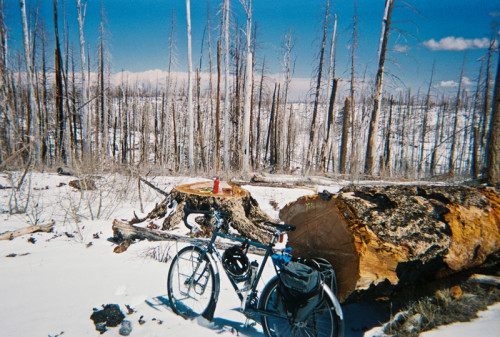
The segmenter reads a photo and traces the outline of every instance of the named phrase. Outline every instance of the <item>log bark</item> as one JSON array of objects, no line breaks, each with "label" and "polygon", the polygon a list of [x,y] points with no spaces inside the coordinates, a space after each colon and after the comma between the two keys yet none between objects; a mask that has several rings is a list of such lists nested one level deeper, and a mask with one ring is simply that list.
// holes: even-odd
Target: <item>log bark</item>
[{"label": "log bark", "polygon": [[328,259],[334,267],[338,278],[340,300],[344,302],[352,293],[364,290],[381,288],[395,290],[431,281],[480,266],[491,256],[500,252],[500,195],[493,189],[450,186],[406,186],[360,187],[351,186],[343,189],[328,200],[328,195],[305,196],[285,206],[280,213],[281,220],[298,227],[295,231],[289,233],[289,244],[293,249],[294,255],[309,257],[319,256]]},{"label": "log bark", "polygon": [[[121,244],[115,248],[115,252],[118,253],[124,252],[131,242],[136,240],[161,241],[176,241],[202,245],[208,243],[209,240],[205,238],[194,238],[175,234],[132,225],[115,219],[112,226],[113,232],[113,237],[114,241]],[[224,250],[235,245],[235,243],[216,242],[215,245],[218,249]],[[264,255],[265,250],[252,246],[248,246],[249,253],[260,255]],[[122,246],[124,248],[117,249]]]},{"label": "log bark", "polygon": [[[178,225],[183,221],[184,215],[184,207],[195,210],[209,210],[214,207],[231,214],[226,220],[227,224],[231,223],[231,226],[240,233],[243,237],[263,243],[267,243],[271,237],[269,233],[272,229],[267,226],[263,225],[263,221],[273,221],[270,217],[260,209],[257,201],[252,197],[248,191],[236,185],[230,184],[226,182],[220,182],[220,193],[216,194],[212,192],[213,182],[201,182],[197,183],[177,186],[172,189],[169,196],[161,203],[156,206],[148,215],[148,219],[156,219],[166,216],[162,226],[162,230],[168,230]],[[168,206],[174,199],[177,203],[176,209],[167,215]]]},{"label": "log bark", "polygon": [[52,231],[55,224],[54,219],[47,224],[43,225],[36,225],[30,226],[12,231],[10,231],[0,234],[0,240],[13,240],[14,238],[28,234],[31,234],[37,232],[47,232],[47,233]]}]

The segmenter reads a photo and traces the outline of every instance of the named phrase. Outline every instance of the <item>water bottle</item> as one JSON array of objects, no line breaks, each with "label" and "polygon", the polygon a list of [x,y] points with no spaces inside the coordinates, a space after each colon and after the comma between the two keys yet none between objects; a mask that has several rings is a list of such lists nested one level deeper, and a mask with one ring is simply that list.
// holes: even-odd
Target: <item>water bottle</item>
[{"label": "water bottle", "polygon": [[217,177],[214,181],[213,192],[214,194],[218,194],[219,192],[219,186],[220,182],[218,178]]},{"label": "water bottle", "polygon": [[241,306],[242,311],[245,307],[246,301],[247,301],[247,297],[257,276],[258,265],[258,261],[255,261],[251,262],[250,267],[249,274],[241,291],[243,293],[243,297],[241,305]]}]

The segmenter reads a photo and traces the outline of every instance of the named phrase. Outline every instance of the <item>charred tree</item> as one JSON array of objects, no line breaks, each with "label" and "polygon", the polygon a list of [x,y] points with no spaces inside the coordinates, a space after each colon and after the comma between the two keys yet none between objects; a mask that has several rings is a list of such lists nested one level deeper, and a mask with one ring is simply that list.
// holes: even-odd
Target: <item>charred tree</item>
[{"label": "charred tree", "polygon": [[448,170],[448,174],[450,177],[454,175],[455,171],[455,159],[456,155],[457,137],[456,133],[457,133],[459,114],[459,110],[461,106],[461,97],[462,91],[461,93],[465,64],[466,60],[464,56],[464,59],[461,71],[458,88],[456,100],[455,105],[455,112],[454,117],[453,130],[451,135],[452,139],[449,161]]},{"label": "charred tree", "polygon": [[435,61],[433,64],[430,81],[426,98],[426,101],[424,110],[424,114],[422,124],[422,131],[421,138],[420,155],[418,165],[418,170],[419,176],[422,176],[424,156],[425,146],[425,141],[427,132],[428,116],[430,107],[431,99],[431,90],[432,86],[435,67]]},{"label": "charred tree", "polygon": [[64,144],[64,138],[65,122],[63,106],[63,70],[62,59],[59,40],[58,27],[58,21],[57,0],[53,0],[54,25],[55,43],[55,107],[57,124],[56,125],[56,151],[58,158],[65,163],[66,161],[66,156]]},{"label": "charred tree", "polygon": [[345,174],[347,171],[347,157],[349,137],[349,131],[351,103],[349,97],[346,97],[344,104],[344,107],[342,111],[342,117],[343,121],[342,126],[342,134],[341,143],[340,156],[339,169],[340,173]]},{"label": "charred tree", "polygon": [[338,82],[337,78],[333,79],[332,91],[330,97],[328,112],[327,117],[327,131],[326,136],[323,143],[321,154],[321,168],[323,172],[326,172],[327,158],[327,152],[331,142],[331,135],[333,127],[335,117],[334,112],[334,107]]},{"label": "charred tree", "polygon": [[489,135],[487,149],[487,179],[489,184],[493,186],[498,186],[500,183],[500,57],[499,57],[496,76],[493,103],[492,116],[489,128]]},{"label": "charred tree", "polygon": [[381,172],[388,173],[390,174],[391,166],[390,168],[391,158],[391,148],[392,126],[392,116],[393,110],[394,100],[391,95],[389,106],[389,110],[388,123],[386,131],[385,139],[383,156],[381,158]]},{"label": "charred tree", "polygon": [[244,87],[244,99],[242,143],[242,165],[241,167],[243,172],[248,172],[250,169],[250,142],[251,104],[253,73],[253,57],[251,47],[252,17],[252,0],[242,0],[247,18],[246,33],[246,71]]},{"label": "charred tree", "polygon": [[327,0],[323,27],[322,42],[319,55],[319,64],[317,74],[315,89],[315,95],[311,126],[309,134],[309,143],[308,147],[306,160],[305,167],[307,173],[310,169],[312,164],[312,160],[314,149],[313,150],[316,131],[317,117],[318,113],[320,92],[321,88],[322,74],[323,69],[324,55],[326,44],[327,31],[328,27],[329,13],[329,8],[330,4],[329,0]]},{"label": "charred tree", "polygon": [[216,110],[216,145],[215,164],[216,170],[219,171],[221,162],[220,157],[221,159],[221,139],[220,116],[220,111],[221,89],[221,54],[220,41],[217,41],[217,87]]},{"label": "charred tree", "polygon": [[393,7],[393,0],[386,0],[386,4],[382,27],[382,32],[380,41],[378,67],[375,83],[374,102],[369,126],[367,146],[364,171],[365,174],[373,174],[376,145],[377,131],[378,115],[380,110],[382,97],[383,84],[384,68],[391,20],[391,16]]}]

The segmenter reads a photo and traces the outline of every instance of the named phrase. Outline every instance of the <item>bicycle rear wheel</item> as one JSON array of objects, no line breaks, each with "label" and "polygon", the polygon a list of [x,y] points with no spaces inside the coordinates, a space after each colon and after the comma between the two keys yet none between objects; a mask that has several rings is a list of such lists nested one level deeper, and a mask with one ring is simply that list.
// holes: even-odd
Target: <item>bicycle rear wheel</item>
[{"label": "bicycle rear wheel", "polygon": [[215,298],[214,292],[215,286],[214,269],[204,251],[200,248],[196,246],[189,246],[180,250],[177,255],[173,258],[168,274],[168,297],[173,311],[186,318],[193,318],[201,315],[206,316],[208,310],[213,309]]},{"label": "bicycle rear wheel", "polygon": [[[333,300],[325,293],[324,299],[314,310],[305,324],[297,324],[291,323],[288,319],[275,317],[267,315],[262,315],[261,322],[265,335],[269,337],[309,336],[326,337],[336,337],[342,335],[338,317],[334,308]],[[266,286],[263,291],[259,301],[259,309],[279,314],[278,297],[278,285],[279,281],[277,277],[273,277]]]}]

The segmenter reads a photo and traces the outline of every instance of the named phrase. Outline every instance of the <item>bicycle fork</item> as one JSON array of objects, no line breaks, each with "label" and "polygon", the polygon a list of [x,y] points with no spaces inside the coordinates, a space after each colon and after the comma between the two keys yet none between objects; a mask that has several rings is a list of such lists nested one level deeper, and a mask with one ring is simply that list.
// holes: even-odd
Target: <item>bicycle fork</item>
[{"label": "bicycle fork", "polygon": [[[203,253],[200,255],[192,273],[191,277],[188,278],[185,283],[189,283],[186,296],[190,296],[188,294],[192,289],[198,294],[203,294],[207,285],[209,281],[208,277],[210,265],[212,265],[214,281],[213,279],[214,286],[212,291],[212,295],[213,299],[211,303],[202,316],[208,320],[212,320],[218,300],[220,291],[220,279],[218,266],[213,257],[212,254],[207,251],[200,248]],[[200,267],[204,263],[203,271],[197,276],[197,272]],[[205,283],[201,286],[200,281],[205,276]],[[197,283],[201,288],[199,293],[198,293],[196,289]],[[208,262],[204,262],[205,256],[208,260]]]},{"label": "bicycle fork", "polygon": [[[201,295],[204,293],[209,280],[209,276],[208,272],[209,268],[209,263],[204,263],[203,259],[200,257],[192,274],[184,283],[184,285],[188,285],[187,291],[184,295],[189,296],[189,293],[192,289],[196,294]],[[198,274],[198,270],[203,262],[204,264],[203,270]]]}]

